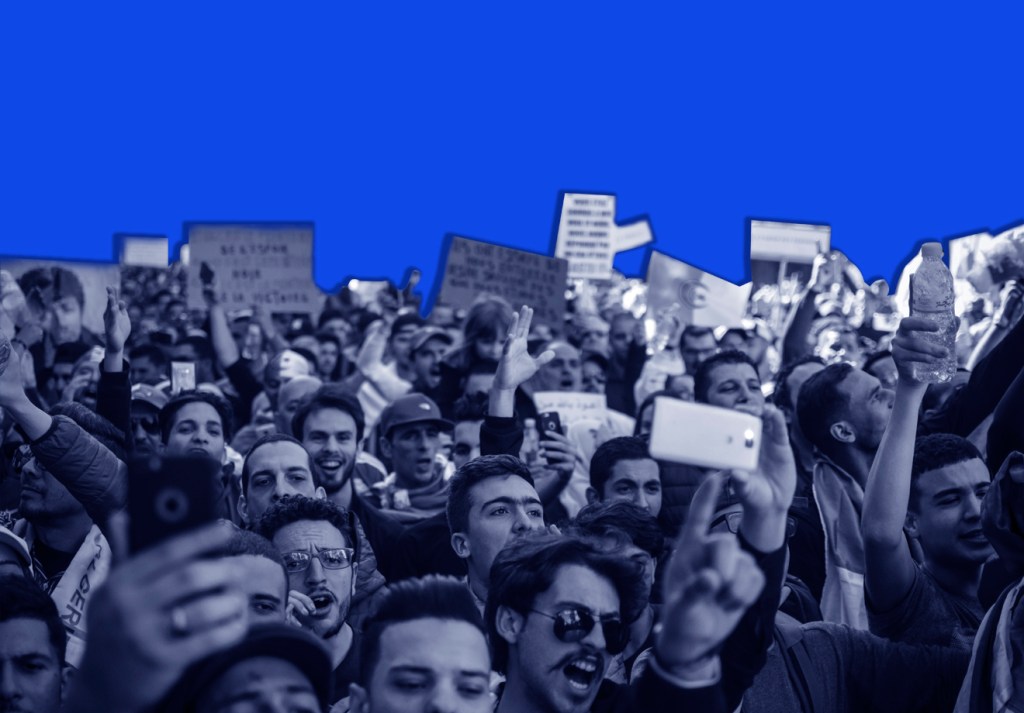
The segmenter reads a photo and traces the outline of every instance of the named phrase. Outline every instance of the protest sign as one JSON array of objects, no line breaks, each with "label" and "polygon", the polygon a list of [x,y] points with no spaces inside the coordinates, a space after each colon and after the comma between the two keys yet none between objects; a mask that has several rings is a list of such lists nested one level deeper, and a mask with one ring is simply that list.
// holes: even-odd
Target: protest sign
[{"label": "protest sign", "polygon": [[164,237],[146,237],[124,236],[121,239],[121,247],[120,264],[125,266],[163,268],[168,267],[168,239]]},{"label": "protest sign", "polygon": [[84,262],[2,258],[0,262],[0,269],[9,272],[16,280],[25,296],[29,311],[34,319],[44,319],[47,312],[53,313],[55,303],[72,296],[80,305],[80,316],[73,311],[61,310],[57,320],[65,329],[69,341],[76,341],[82,337],[76,335],[80,328],[99,336],[103,334],[103,316],[107,303],[106,288],[120,286],[120,268],[117,264]]},{"label": "protest sign", "polygon": [[750,272],[755,294],[765,284],[783,285],[786,280],[796,281],[799,289],[807,285],[811,274],[811,268],[815,255],[830,251],[830,226],[820,225],[750,220]]},{"label": "protest sign", "polygon": [[600,420],[605,417],[607,410],[606,398],[604,394],[600,394],[577,392],[535,392],[532,397],[538,413],[553,411],[558,413],[563,424],[568,426],[583,420],[594,419]]},{"label": "protest sign", "polygon": [[672,315],[682,324],[707,327],[728,326],[740,326],[745,313],[751,285],[739,286],[654,250],[650,257],[647,275],[648,290],[647,299],[649,318],[657,320]]},{"label": "protest sign", "polygon": [[438,305],[468,309],[481,294],[496,295],[508,300],[515,310],[525,304],[534,309],[534,321],[559,329],[564,325],[566,308],[567,260],[537,254],[461,237],[453,237],[447,254],[444,275],[437,301]]},{"label": "protest sign", "polygon": [[228,311],[250,308],[257,304],[273,314],[316,314],[321,308],[324,297],[312,278],[313,242],[313,228],[311,224],[290,224],[258,223],[254,224],[192,224],[187,227],[189,253],[188,298],[190,308],[206,308],[202,297],[201,264],[206,263],[213,271],[221,302]]},{"label": "protest sign", "polygon": [[644,245],[653,239],[648,222],[644,220],[620,226],[615,223],[616,200],[615,195],[564,193],[554,256],[568,260],[568,279],[607,280],[611,278],[612,266],[615,253]]}]

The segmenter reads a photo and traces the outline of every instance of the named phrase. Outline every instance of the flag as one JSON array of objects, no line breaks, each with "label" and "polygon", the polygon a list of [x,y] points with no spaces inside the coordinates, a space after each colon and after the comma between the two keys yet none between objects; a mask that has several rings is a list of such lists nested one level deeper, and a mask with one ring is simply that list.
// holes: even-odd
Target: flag
[{"label": "flag", "polygon": [[706,327],[739,326],[744,317],[751,288],[750,283],[739,286],[654,250],[650,258],[647,275],[648,293],[648,315],[654,318],[667,313],[675,314],[682,324]]}]

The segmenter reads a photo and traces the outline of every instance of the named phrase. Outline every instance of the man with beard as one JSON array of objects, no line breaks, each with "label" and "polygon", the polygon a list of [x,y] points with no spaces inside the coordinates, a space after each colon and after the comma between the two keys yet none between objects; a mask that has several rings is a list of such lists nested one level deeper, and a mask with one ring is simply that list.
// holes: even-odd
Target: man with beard
[{"label": "man with beard", "polygon": [[387,579],[393,579],[397,567],[395,546],[402,529],[401,525],[385,515],[366,500],[371,485],[383,479],[383,473],[369,456],[359,452],[365,425],[363,412],[358,400],[337,385],[326,385],[318,390],[298,408],[292,421],[292,432],[307,452],[312,466],[313,482],[324,490],[327,498],[337,505],[353,512],[366,535],[377,559],[377,566]]},{"label": "man with beard", "polygon": [[256,524],[264,513],[283,498],[294,495],[320,499],[325,497],[324,488],[316,486],[309,455],[300,443],[290,436],[279,434],[269,434],[256,442],[245,456],[241,476],[241,492],[238,503],[238,511],[244,523]]},{"label": "man with beard", "polygon": [[58,713],[62,704],[64,688],[69,670],[63,667],[66,645],[65,632],[53,601],[33,583],[17,575],[0,577],[0,710],[4,713]]},{"label": "man with beard", "polygon": [[133,439],[133,449],[136,454],[148,455],[159,453],[161,449],[161,433],[159,417],[160,410],[166,405],[168,398],[160,391],[146,384],[137,384],[131,388],[130,417],[130,423]]},{"label": "man with beard", "polygon": [[509,455],[489,455],[472,460],[461,467],[450,480],[446,510],[450,534],[450,546],[460,558],[465,559],[468,569],[467,584],[482,614],[487,597],[491,567],[497,554],[513,539],[545,529],[544,510],[529,469],[518,459]]},{"label": "man with beard", "polygon": [[412,367],[415,376],[412,386],[412,390],[429,396],[434,397],[441,380],[441,362],[453,343],[450,335],[439,327],[425,326],[413,333],[410,348]]},{"label": "man with beard", "polygon": [[297,497],[285,499],[270,508],[259,521],[256,531],[273,543],[284,559],[291,590],[302,594],[306,601],[295,613],[302,628],[310,631],[324,642],[330,653],[333,672],[335,699],[332,704],[346,695],[350,684],[359,681],[359,642],[357,633],[347,621],[356,583],[355,563],[358,559],[356,548],[358,544],[351,515],[328,501]]}]

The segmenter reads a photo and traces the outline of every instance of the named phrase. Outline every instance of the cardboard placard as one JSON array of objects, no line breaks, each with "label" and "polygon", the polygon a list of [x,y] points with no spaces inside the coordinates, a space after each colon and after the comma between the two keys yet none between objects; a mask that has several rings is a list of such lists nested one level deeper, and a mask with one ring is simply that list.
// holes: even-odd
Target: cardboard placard
[{"label": "cardboard placard", "polygon": [[517,310],[524,304],[534,309],[534,321],[558,328],[564,324],[566,310],[567,260],[514,249],[462,237],[453,237],[447,254],[444,274],[437,302],[441,305],[459,308],[469,308],[480,295],[485,293],[503,297]]},{"label": "cardboard placard", "polygon": [[168,268],[168,239],[164,237],[126,237],[122,239],[120,261],[122,265],[129,266],[163,268]]},{"label": "cardboard placard", "polygon": [[654,239],[646,220],[620,226],[615,224],[616,199],[614,195],[596,194],[566,193],[563,198],[554,256],[566,259],[569,263],[568,274],[569,279],[607,280],[611,278],[613,260],[617,252],[641,246]]},{"label": "cardboard placard", "polygon": [[246,309],[258,304],[271,313],[314,314],[320,311],[325,297],[312,279],[313,243],[313,228],[311,224],[289,224],[258,223],[254,224],[191,224],[187,226],[189,254],[188,299],[190,308],[205,309],[200,278],[200,265],[205,261],[214,272],[221,302],[227,311]]},{"label": "cardboard placard", "polygon": [[830,226],[753,220],[750,224],[750,254],[751,260],[785,261],[806,264],[811,264],[817,254],[830,251]]},{"label": "cardboard placard", "polygon": [[648,292],[647,299],[649,316],[654,319],[660,319],[670,314],[676,317],[681,324],[701,327],[740,326],[745,314],[750,291],[750,284],[739,286],[664,254],[654,251],[650,257],[647,274]]}]

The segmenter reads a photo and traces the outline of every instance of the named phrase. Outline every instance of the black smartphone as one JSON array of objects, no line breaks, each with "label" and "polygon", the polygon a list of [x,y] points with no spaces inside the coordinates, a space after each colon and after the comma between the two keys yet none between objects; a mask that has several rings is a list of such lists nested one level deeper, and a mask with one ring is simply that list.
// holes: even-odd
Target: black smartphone
[{"label": "black smartphone", "polygon": [[217,520],[215,500],[217,496],[216,480],[221,466],[213,459],[199,456],[162,457],[154,455],[133,457],[128,463],[129,479],[128,505],[129,523],[129,546],[133,553],[149,548],[168,538],[204,526]]},{"label": "black smartphone", "polygon": [[214,281],[215,274],[214,270],[209,266],[207,262],[203,261],[200,267],[200,278],[203,285],[206,286],[210,285]]},{"label": "black smartphone", "polygon": [[559,414],[553,411],[539,413],[538,428],[540,435],[540,440],[546,440],[548,433],[553,432],[563,435]]}]

